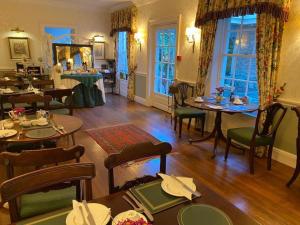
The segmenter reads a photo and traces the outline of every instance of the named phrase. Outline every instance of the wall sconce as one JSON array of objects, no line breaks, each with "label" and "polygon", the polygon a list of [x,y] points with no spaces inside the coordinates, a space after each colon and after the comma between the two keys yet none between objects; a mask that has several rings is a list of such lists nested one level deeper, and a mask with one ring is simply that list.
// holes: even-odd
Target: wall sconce
[{"label": "wall sconce", "polygon": [[93,37],[93,42],[96,43],[101,43],[105,42],[104,36],[100,35],[97,35]]},{"label": "wall sconce", "polygon": [[140,52],[142,48],[143,38],[143,34],[139,32],[138,32],[134,34],[134,38],[136,42],[139,46],[140,48]]},{"label": "wall sconce", "polygon": [[16,27],[11,29],[12,32],[21,33],[26,32],[18,27]]},{"label": "wall sconce", "polygon": [[194,27],[189,27],[187,28],[186,29],[186,34],[187,40],[188,42],[193,44],[193,54],[195,50],[195,45],[196,39],[200,37],[200,30],[198,28]]}]

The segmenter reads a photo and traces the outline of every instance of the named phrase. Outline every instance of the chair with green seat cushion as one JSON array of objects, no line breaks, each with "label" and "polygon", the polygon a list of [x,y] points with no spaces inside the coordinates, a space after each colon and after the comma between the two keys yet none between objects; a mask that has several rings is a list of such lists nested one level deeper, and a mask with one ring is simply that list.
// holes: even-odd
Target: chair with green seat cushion
[{"label": "chair with green seat cushion", "polygon": [[[50,108],[52,106],[65,106],[64,103],[61,102],[57,100],[53,99],[52,99],[49,104]],[[44,103],[42,102],[38,102],[37,105],[38,108],[43,108],[44,107]]]},{"label": "chair with green seat cushion", "polygon": [[201,122],[202,128],[201,126],[202,136],[204,133],[205,119],[206,115],[202,110],[190,107],[189,107],[185,104],[185,100],[189,98],[194,96],[194,87],[185,82],[181,82],[176,84],[171,85],[169,89],[169,93],[172,94],[174,101],[174,129],[176,132],[177,126],[177,121],[179,118],[179,137],[181,137],[183,119],[189,119],[188,128],[189,130],[191,123],[192,119],[200,120]]},{"label": "chair with green seat cushion", "polygon": [[[271,168],[272,155],[274,142],[276,137],[277,131],[286,113],[287,109],[281,103],[275,103],[270,105],[264,109],[260,109],[257,116],[256,121],[255,127],[232,128],[227,131],[227,143],[225,153],[225,160],[227,160],[229,152],[230,147],[233,140],[239,143],[250,147],[249,154],[249,165],[250,173],[253,174],[254,172],[254,160],[256,147],[265,146],[269,146],[268,151],[268,163],[267,167],[269,171]],[[260,122],[265,118],[261,126]]]},{"label": "chair with green seat cushion", "polygon": [[47,192],[41,192],[30,194],[26,194],[21,196],[20,199],[20,217],[22,218],[26,218],[31,217],[49,212],[69,207],[73,206],[72,205],[72,200],[76,199],[76,188],[77,187],[74,186],[66,188],[59,190],[51,190]]},{"label": "chair with green seat cushion", "polygon": [[72,96],[73,94],[72,89],[54,89],[50,90],[46,90],[44,91],[44,95],[48,95],[52,96],[54,102],[55,100],[56,104],[53,103],[52,105],[50,104],[48,109],[49,111],[55,114],[68,115],[72,115],[73,113],[73,109]]},{"label": "chair with green seat cushion", "polygon": [[[22,219],[21,214],[21,210],[18,206],[18,201],[23,195],[39,192],[48,188],[55,187],[68,182],[76,183],[76,199],[81,202],[83,195],[87,201],[92,200],[92,180],[95,176],[95,165],[90,163],[76,163],[74,164],[67,164],[43,169],[28,173],[22,175],[6,181],[1,184],[0,189],[2,203],[8,201],[11,220],[12,223],[15,223]],[[57,195],[61,196],[66,190],[59,189],[62,192],[54,192],[50,193],[51,197],[47,196],[42,200],[50,200],[50,202],[45,202],[42,204],[48,205],[53,204],[54,199],[58,197]],[[29,206],[29,201],[25,201],[23,200],[23,206],[26,202],[25,207],[26,211],[23,210],[22,214],[27,216],[33,213],[40,213],[42,209],[35,209],[39,211],[32,212],[34,206]],[[70,201],[65,198],[63,203],[65,204],[56,203],[56,206],[62,206]],[[47,208],[49,211],[54,209],[51,207]],[[29,196],[25,196],[25,200],[27,200]],[[71,198],[71,194],[66,197]],[[63,199],[59,199],[56,201],[60,201]],[[47,209],[45,207],[42,212]],[[56,187],[55,190],[59,190]]]}]

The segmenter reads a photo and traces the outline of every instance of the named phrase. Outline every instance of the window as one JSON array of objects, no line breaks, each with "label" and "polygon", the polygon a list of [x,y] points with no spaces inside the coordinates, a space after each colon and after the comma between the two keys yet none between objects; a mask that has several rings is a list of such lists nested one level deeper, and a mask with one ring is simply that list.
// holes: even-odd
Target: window
[{"label": "window", "polygon": [[67,44],[72,44],[73,41],[72,38],[71,34],[75,33],[73,32],[75,31],[71,28],[53,27],[45,27],[44,31],[54,37],[54,39],[55,39],[61,36],[66,35],[60,39],[54,41],[53,43],[55,43],[60,44],[58,43]]},{"label": "window", "polygon": [[170,29],[161,29],[157,30],[156,35],[156,44],[155,67],[154,91],[154,92],[158,94],[168,95],[168,90],[170,86],[174,80],[175,76],[175,70],[176,48],[176,31],[175,27]]},{"label": "window", "polygon": [[127,33],[125,32],[119,32],[118,35],[118,61],[117,70],[119,73],[128,74],[128,68],[127,51]]},{"label": "window", "polygon": [[[241,97],[247,96],[250,102],[255,103],[259,103],[258,92],[256,60],[256,14],[252,15],[248,15],[239,17],[233,17],[225,21],[225,37],[226,42],[222,50],[222,61],[220,71],[220,85],[226,87],[227,90],[234,89],[234,95]],[[225,92],[226,97],[229,95],[230,91]]]}]

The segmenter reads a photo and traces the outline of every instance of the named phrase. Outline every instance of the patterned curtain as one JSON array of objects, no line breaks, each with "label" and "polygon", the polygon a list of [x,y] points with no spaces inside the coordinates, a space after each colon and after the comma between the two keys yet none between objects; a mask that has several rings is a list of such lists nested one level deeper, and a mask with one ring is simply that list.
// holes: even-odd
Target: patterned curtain
[{"label": "patterned curtain", "polygon": [[134,34],[130,33],[127,33],[127,51],[128,69],[128,92],[127,97],[129,101],[134,101],[135,95],[135,82],[137,65],[136,62],[136,46],[134,38]]},{"label": "patterned curtain", "polygon": [[196,84],[196,88],[197,96],[203,96],[205,93],[205,87],[208,75],[208,70],[211,63],[213,54],[215,38],[216,34],[217,22],[216,20],[214,21],[210,21],[205,24],[201,26],[201,39],[200,52],[199,65],[198,76]]},{"label": "patterned curtain", "polygon": [[255,13],[259,14],[266,13],[271,15],[282,20],[287,21],[289,13],[290,4],[291,0],[199,0],[198,9],[196,17],[196,26],[199,27],[209,21],[227,18],[234,16],[238,16]]},{"label": "patterned curtain", "polygon": [[278,70],[280,59],[280,53],[283,33],[284,25],[284,21],[271,15],[267,13],[263,13],[258,15],[257,20],[257,68],[259,91],[260,103],[260,107],[264,107],[272,103],[274,94],[276,87],[277,78]]},{"label": "patterned curtain", "polygon": [[135,93],[135,81],[137,65],[136,62],[136,47],[134,38],[134,34],[137,30],[137,9],[134,5],[130,7],[126,8],[112,13],[111,18],[112,29],[111,30],[111,36],[114,36],[117,32],[121,32],[126,31],[127,33],[127,49],[128,69],[128,93],[127,97],[129,101],[134,101]]}]

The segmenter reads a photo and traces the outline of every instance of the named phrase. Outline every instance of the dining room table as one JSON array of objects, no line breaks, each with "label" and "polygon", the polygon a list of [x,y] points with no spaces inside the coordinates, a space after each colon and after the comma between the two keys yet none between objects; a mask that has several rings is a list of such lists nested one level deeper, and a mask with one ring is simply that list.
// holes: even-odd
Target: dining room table
[{"label": "dining room table", "polygon": [[[34,143],[42,143],[46,141],[55,140],[71,135],[75,133],[80,130],[83,124],[82,120],[78,117],[67,115],[51,114],[49,121],[46,125],[41,126],[41,125],[30,126],[26,127],[21,126],[19,121],[13,121],[13,126],[11,129],[17,131],[14,135],[10,137],[4,137],[0,138],[0,142],[1,150],[5,150],[8,145],[11,144]],[[30,115],[33,116],[35,115]],[[35,118],[30,118],[33,119]]]},{"label": "dining room table", "polygon": [[[172,225],[183,224],[178,222],[179,218],[180,212],[187,207],[192,206],[196,206],[201,205],[205,206],[214,207],[221,211],[229,218],[228,224],[237,225],[257,225],[261,224],[254,219],[250,217],[244,212],[235,206],[227,200],[203,184],[198,181],[194,181],[197,187],[197,189],[201,194],[201,196],[190,201],[188,200],[162,211],[158,213],[153,214],[154,220],[152,223],[154,225]],[[121,213],[133,209],[124,199],[123,197],[126,193],[122,191],[117,193],[98,198],[90,202],[101,204],[111,209],[111,219],[107,224],[112,225],[116,225],[118,224],[112,223],[112,219]],[[66,224],[66,218],[73,208],[64,209],[23,220],[14,224],[15,225],[62,225]],[[201,215],[196,215],[195,218],[189,218],[189,220],[196,221],[200,222],[196,224],[201,224]],[[189,225],[187,223],[183,225]],[[100,224],[105,225],[106,223]]]},{"label": "dining room table", "polygon": [[[212,131],[204,137],[199,138],[195,139],[189,139],[189,144],[203,142],[214,138],[214,144],[212,158],[216,157],[216,152],[219,141],[226,141],[227,140],[222,130],[222,114],[228,114],[232,115],[235,114],[252,113],[258,110],[258,105],[256,104],[247,103],[235,104],[231,102],[229,98],[224,98],[219,102],[217,102],[215,97],[204,96],[200,98],[202,100],[198,101],[196,97],[188,98],[190,99],[185,100],[185,104],[188,106],[206,111],[214,112],[216,114]],[[234,146],[239,147],[239,146],[234,144]]]}]

